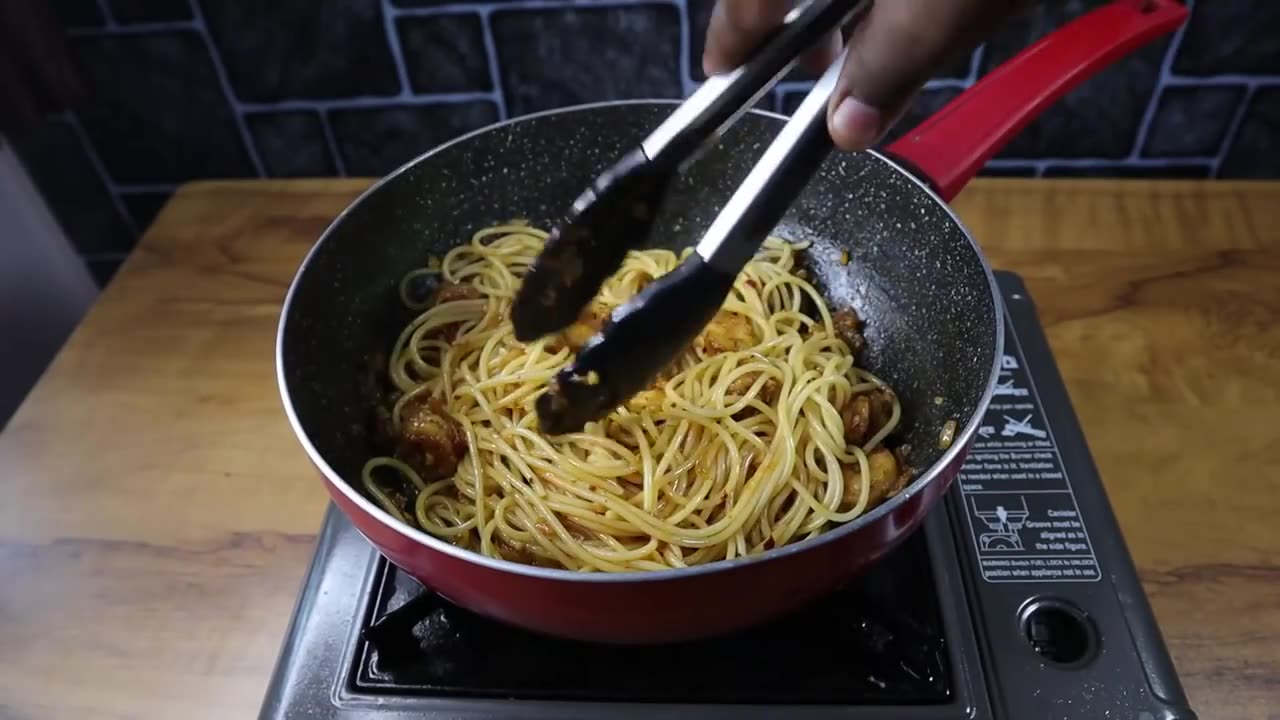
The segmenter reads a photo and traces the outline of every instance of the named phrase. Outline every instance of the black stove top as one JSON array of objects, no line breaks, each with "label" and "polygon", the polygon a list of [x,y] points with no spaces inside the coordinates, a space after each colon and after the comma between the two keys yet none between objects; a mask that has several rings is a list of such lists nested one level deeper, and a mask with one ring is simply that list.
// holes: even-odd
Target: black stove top
[{"label": "black stove top", "polygon": [[663,647],[608,647],[551,639],[498,624],[449,604],[382,559],[340,514],[330,509],[260,717],[359,720],[378,718],[587,718],[764,717],[911,720],[978,718],[1183,720],[1193,718],[1161,640],[1024,287],[1016,276],[999,273],[1009,321],[1002,379],[965,469],[943,505],[929,516],[920,532],[846,588],[785,619],[727,638]]},{"label": "black stove top", "polygon": [[500,625],[454,607],[384,562],[363,645],[353,667],[353,687],[363,692],[412,695],[496,696],[595,701],[653,700],[706,703],[940,704],[951,696],[951,677],[938,603],[923,538],[913,538],[891,562],[880,564],[851,587],[792,617],[731,638],[673,646],[638,648],[604,646],[552,639]]}]

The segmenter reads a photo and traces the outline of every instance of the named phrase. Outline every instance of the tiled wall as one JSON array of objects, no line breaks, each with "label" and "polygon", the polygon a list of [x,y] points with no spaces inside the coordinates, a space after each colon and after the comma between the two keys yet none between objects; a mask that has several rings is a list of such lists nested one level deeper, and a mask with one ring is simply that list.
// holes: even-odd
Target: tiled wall
[{"label": "tiled wall", "polygon": [[[702,37],[714,0],[54,0],[93,98],[73,113],[59,115],[15,143],[64,226],[100,281],[108,278],[176,186],[186,180],[215,177],[379,175],[452,136],[500,119],[557,106],[617,98],[685,96],[699,81]],[[1190,24],[1174,37],[1140,51],[1086,84],[1025,131],[988,169],[987,173],[1033,176],[1280,177],[1280,3],[1275,0],[1197,0]],[[969,57],[960,59],[931,81],[902,127],[929,114],[1020,48],[1103,0],[1042,0]],[[783,112],[793,109],[807,87],[803,77],[781,83],[767,104]]]}]

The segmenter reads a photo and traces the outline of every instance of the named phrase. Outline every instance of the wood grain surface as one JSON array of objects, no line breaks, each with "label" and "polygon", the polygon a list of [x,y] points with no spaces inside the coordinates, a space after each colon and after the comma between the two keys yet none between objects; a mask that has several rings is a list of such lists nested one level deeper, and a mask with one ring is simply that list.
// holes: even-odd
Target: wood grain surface
[{"label": "wood grain surface", "polygon": [[[278,313],[289,279],[316,236],[368,181],[204,182],[180,190],[0,437],[0,718],[243,718],[256,716],[327,499],[286,422],[276,392],[272,351]],[[990,180],[975,181],[955,205],[997,267],[1019,271],[1029,284],[1123,529],[1189,696],[1203,719],[1280,719],[1280,429],[1280,184]]]}]

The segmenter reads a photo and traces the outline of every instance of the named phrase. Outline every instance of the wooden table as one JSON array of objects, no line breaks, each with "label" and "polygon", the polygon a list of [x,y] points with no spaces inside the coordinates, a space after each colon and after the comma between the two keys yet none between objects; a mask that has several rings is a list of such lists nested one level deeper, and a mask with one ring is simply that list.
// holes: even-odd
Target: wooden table
[{"label": "wooden table", "polygon": [[[202,183],[186,186],[173,199],[0,438],[0,718],[245,718],[257,712],[327,499],[284,419],[276,389],[272,354],[278,310],[297,263],[324,227],[366,184],[366,180]],[[993,180],[977,181],[956,204],[997,267],[1018,270],[1027,279],[1183,682],[1201,717],[1239,720],[1280,719],[1280,429],[1280,216],[1280,184]]]}]

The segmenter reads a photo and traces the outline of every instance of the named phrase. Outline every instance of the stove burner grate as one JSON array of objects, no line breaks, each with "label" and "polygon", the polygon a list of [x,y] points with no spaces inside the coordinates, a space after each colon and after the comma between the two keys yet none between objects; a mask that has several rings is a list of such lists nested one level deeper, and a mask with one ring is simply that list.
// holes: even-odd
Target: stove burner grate
[{"label": "stove burner grate", "polygon": [[937,595],[923,538],[917,535],[849,587],[792,616],[732,637],[661,647],[610,647],[549,638],[503,626],[449,604],[383,560],[351,679],[351,687],[356,693],[606,701],[786,704],[941,704],[951,701],[951,684]]}]

